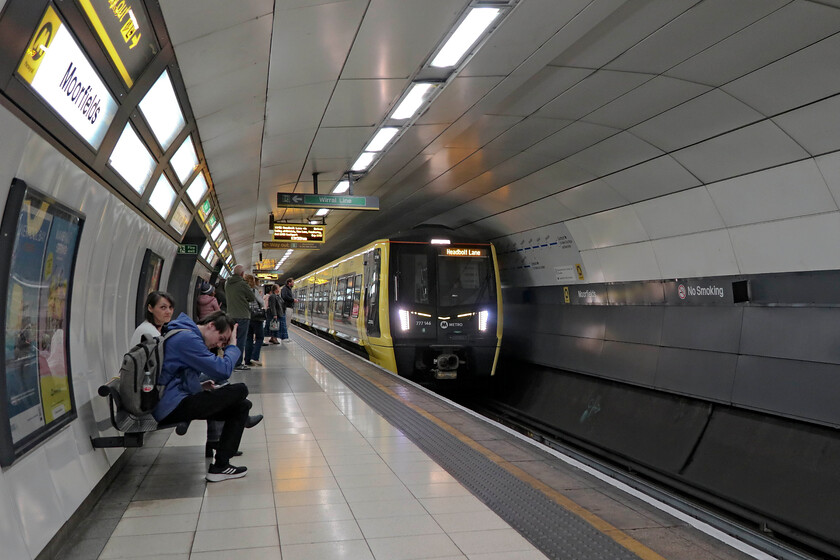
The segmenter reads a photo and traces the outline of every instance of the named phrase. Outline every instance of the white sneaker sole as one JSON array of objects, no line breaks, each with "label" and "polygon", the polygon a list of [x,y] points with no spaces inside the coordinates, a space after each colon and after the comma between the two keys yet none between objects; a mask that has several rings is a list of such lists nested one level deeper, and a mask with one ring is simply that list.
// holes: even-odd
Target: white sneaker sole
[{"label": "white sneaker sole", "polygon": [[226,480],[233,479],[241,478],[246,476],[247,472],[244,472],[236,474],[226,474],[222,473],[216,474],[207,472],[206,477],[207,482],[218,482]]}]

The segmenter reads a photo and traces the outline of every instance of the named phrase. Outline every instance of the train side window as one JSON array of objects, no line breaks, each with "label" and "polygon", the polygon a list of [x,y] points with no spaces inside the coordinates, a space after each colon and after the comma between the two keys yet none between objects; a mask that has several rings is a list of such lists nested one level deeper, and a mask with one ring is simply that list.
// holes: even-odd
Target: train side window
[{"label": "train side window", "polygon": [[353,293],[351,314],[351,318],[357,318],[359,314],[360,303],[362,282],[362,275],[356,275],[353,288]]},{"label": "train side window", "polygon": [[336,317],[341,316],[343,311],[345,298],[345,293],[348,280],[346,276],[338,279],[337,286],[335,293],[334,302],[334,313]]},{"label": "train side window", "polygon": [[368,336],[377,337],[381,336],[378,305],[379,297],[380,277],[381,249],[377,248],[371,253],[366,254],[365,261],[365,291],[364,304],[366,329]]},{"label": "train side window", "polygon": [[346,280],[344,294],[344,299],[343,308],[341,314],[345,317],[349,317],[351,312],[353,291],[355,279],[354,275],[347,275]]}]

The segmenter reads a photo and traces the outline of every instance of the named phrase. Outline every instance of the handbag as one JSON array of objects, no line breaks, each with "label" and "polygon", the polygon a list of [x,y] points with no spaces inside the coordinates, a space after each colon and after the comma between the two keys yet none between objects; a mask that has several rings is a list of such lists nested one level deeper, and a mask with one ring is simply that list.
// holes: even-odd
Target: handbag
[{"label": "handbag", "polygon": [[250,320],[256,320],[265,321],[266,317],[265,309],[256,301],[249,302],[250,316]]},{"label": "handbag", "polygon": [[280,327],[280,323],[278,318],[273,318],[269,323],[269,330],[272,331],[278,331]]}]

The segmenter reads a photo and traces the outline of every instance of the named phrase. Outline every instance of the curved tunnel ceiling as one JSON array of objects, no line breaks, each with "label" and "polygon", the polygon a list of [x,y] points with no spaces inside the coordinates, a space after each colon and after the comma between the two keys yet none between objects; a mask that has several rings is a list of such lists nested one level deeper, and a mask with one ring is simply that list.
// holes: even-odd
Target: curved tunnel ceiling
[{"label": "curved tunnel ceiling", "polygon": [[[440,223],[501,242],[508,235],[563,222],[576,241],[591,282],[830,268],[840,265],[840,157],[833,153],[840,148],[840,1],[716,0],[585,1],[521,0],[445,90],[355,187],[353,194],[378,196],[380,212],[331,211],[326,220],[327,243],[321,251],[296,251],[285,264],[283,274],[301,274],[372,240],[421,223]],[[238,263],[257,262],[261,241],[269,241],[268,214],[299,223],[313,211],[276,209],[277,192],[312,193],[312,172],[319,172],[319,192],[326,194],[352,164],[415,75],[470,2],[459,0],[251,0],[233,3],[222,0],[161,0],[162,6]],[[263,251],[264,258],[279,258],[284,251]]]}]

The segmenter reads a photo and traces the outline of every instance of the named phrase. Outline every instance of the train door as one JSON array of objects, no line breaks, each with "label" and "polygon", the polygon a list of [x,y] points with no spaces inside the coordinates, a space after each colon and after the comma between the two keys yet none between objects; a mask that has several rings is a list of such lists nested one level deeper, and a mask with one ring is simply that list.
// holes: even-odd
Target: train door
[{"label": "train door", "polygon": [[368,337],[377,338],[381,336],[380,320],[379,315],[379,293],[381,261],[381,249],[376,248],[372,251],[365,254],[364,271],[365,280],[364,283],[364,305],[365,327]]}]

